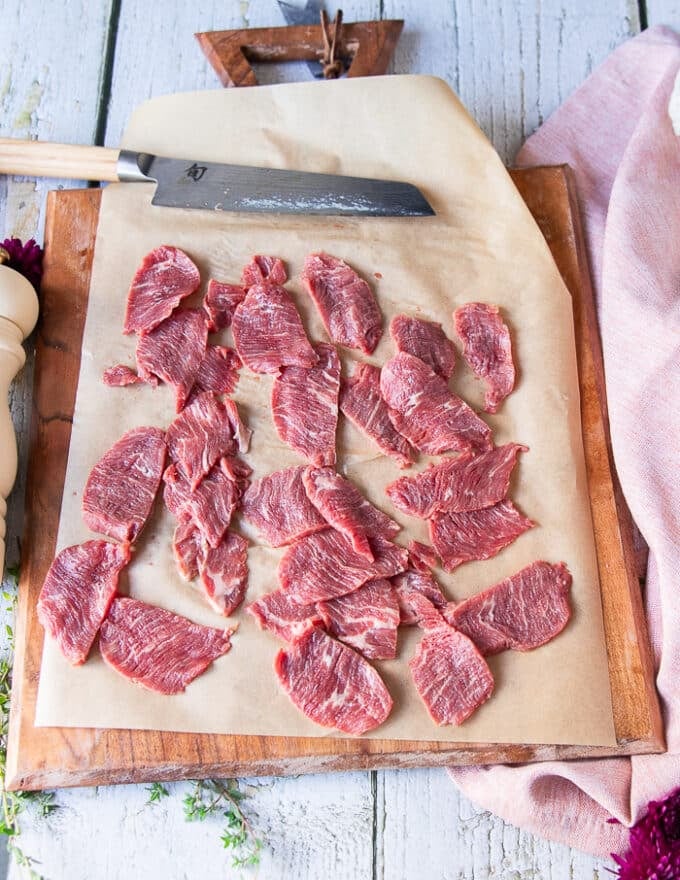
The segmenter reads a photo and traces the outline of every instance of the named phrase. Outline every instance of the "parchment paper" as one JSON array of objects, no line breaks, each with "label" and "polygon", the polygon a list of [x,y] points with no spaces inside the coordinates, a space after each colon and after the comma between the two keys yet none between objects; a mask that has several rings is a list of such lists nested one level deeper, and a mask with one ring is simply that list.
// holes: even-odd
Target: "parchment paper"
[{"label": "parchment paper", "polygon": [[[453,335],[451,311],[470,299],[500,303],[510,323],[519,378],[515,391],[490,421],[497,444],[515,440],[529,446],[515,473],[510,494],[523,512],[539,524],[492,560],[464,565],[453,575],[437,572],[450,599],[463,599],[539,558],[567,563],[573,575],[573,620],[551,644],[526,654],[506,652],[489,660],[497,684],[493,697],[461,727],[438,728],[430,720],[411,683],[407,666],[421,633],[415,628],[401,629],[398,660],[378,663],[396,703],[389,720],[370,736],[399,739],[608,745],[615,742],[596,562],[583,459],[571,301],[539,231],[492,148],[445,83],[432,78],[398,76],[184,94],[151,100],[134,113],[122,145],[161,154],[409,180],[421,187],[437,211],[435,219],[382,220],[240,215],[152,207],[152,186],[112,184],[103,192],[76,407],[57,548],[91,538],[80,516],[81,492],[92,464],[127,428],[146,424],[167,426],[174,414],[169,388],[106,388],[100,379],[104,368],[119,362],[134,364],[135,339],[121,335],[127,287],[144,253],[163,243],[181,246],[196,259],[204,279],[236,280],[252,253],[273,253],[287,260],[293,293],[311,338],[328,338],[298,279],[306,253],[322,248],[350,262],[375,287],[387,328],[373,360],[383,363],[392,352],[387,326],[392,315],[404,312],[439,321]],[[47,639],[42,663],[36,724],[51,725],[165,729],[180,731],[337,737],[304,718],[279,687],[271,665],[282,643],[260,629],[242,609],[234,616],[240,625],[231,650],[180,696],[159,696],[131,684],[106,667],[96,649],[84,667],[71,668]],[[171,550],[173,520],[158,503],[121,585],[133,595],[212,626],[226,624],[176,572]],[[338,443],[340,467],[376,503],[404,525],[399,542],[427,538],[426,525],[395,512],[382,490],[401,472],[341,417]],[[302,461],[276,437],[268,407],[272,378],[243,370],[235,399],[254,432],[249,460],[257,476]],[[247,602],[276,587],[276,565],[282,553],[254,541],[249,552],[250,584]],[[479,408],[484,390],[459,359],[452,387]],[[254,538],[246,523],[237,523],[245,535]],[[342,352],[346,373],[351,356]]]}]

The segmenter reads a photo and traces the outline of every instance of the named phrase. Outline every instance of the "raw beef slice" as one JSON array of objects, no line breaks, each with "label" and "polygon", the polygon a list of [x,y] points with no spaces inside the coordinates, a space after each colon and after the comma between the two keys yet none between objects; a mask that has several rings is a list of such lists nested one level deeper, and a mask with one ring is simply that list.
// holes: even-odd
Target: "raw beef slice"
[{"label": "raw beef slice", "polygon": [[136,356],[138,372],[144,381],[159,379],[174,387],[176,398],[176,411],[180,412],[186,403],[205,355],[207,342],[207,322],[204,311],[198,309],[184,309],[176,312],[152,330],[140,336],[137,346]]},{"label": "raw beef slice", "polygon": [[221,461],[216,464],[195,489],[191,490],[189,482],[173,463],[163,473],[165,503],[169,511],[179,519],[191,521],[198,528],[210,547],[214,548],[219,545],[230,523],[239,502],[240,494],[237,484],[231,477],[228,469],[221,467]]},{"label": "raw beef slice", "polygon": [[221,630],[196,624],[185,618],[158,607],[127,597],[118,597],[113,602],[101,629],[99,647],[105,662],[126,678],[151,690],[167,695],[180,693],[216,659],[229,651],[231,645],[230,640],[233,630]]},{"label": "raw beef slice", "polygon": [[173,539],[173,552],[177,568],[181,576],[186,580],[190,581],[196,578],[199,572],[199,562],[204,558],[206,543],[202,534],[189,517],[185,518],[180,518],[174,532]]},{"label": "raw beef slice", "polygon": [[275,670],[281,684],[293,702],[306,716],[319,725],[336,729],[349,734],[360,735],[381,725],[390,713],[393,701],[377,671],[362,657],[350,648],[335,640],[319,629],[311,629],[295,641],[291,647],[280,651],[275,660]]},{"label": "raw beef slice", "polygon": [[55,640],[61,652],[72,665],[79,665],[84,663],[103,619],[106,615],[117,589],[120,572],[130,559],[130,550],[127,544],[120,545],[101,540],[93,540],[66,548],[59,553],[51,565],[41,591],[37,605],[38,618],[50,637]]},{"label": "raw beef slice", "polygon": [[412,567],[417,571],[423,573],[429,573],[430,570],[437,565],[437,558],[436,554],[431,546],[419,541],[413,540],[408,544],[409,558]]},{"label": "raw beef slice", "polygon": [[205,595],[210,605],[216,612],[225,616],[231,615],[242,602],[246,592],[248,577],[247,556],[248,542],[241,536],[228,530],[218,547],[207,549],[204,556],[199,560],[200,581]]},{"label": "raw beef slice", "polygon": [[316,604],[301,605],[293,601],[283,590],[279,589],[264,595],[245,609],[257,620],[261,629],[270,631],[285,641],[292,642],[310,629],[322,624],[322,619],[318,612]]},{"label": "raw beef slice", "polygon": [[173,421],[167,431],[166,440],[170,457],[184,476],[188,479],[192,490],[196,488],[205,475],[222,456],[230,456],[236,453],[237,447],[232,424],[233,414],[224,401],[220,401],[213,393],[205,393],[197,396]]},{"label": "raw beef slice", "polygon": [[283,261],[277,257],[262,255],[254,255],[250,263],[244,267],[241,277],[241,282],[244,288],[248,289],[263,282],[268,282],[273,284],[282,285],[287,281],[287,273]]},{"label": "raw beef slice", "polygon": [[214,392],[218,394],[232,394],[236,387],[239,379],[239,371],[242,365],[240,359],[234,350],[226,347],[215,345],[208,345],[197,371],[192,391],[192,395],[204,392]]},{"label": "raw beef slice", "polygon": [[351,378],[342,382],[339,404],[343,414],[377,445],[381,452],[394,459],[401,468],[409,467],[415,458],[414,453],[407,440],[396,430],[389,416],[388,408],[380,393],[380,368],[370,364],[359,364]]},{"label": "raw beef slice", "polygon": [[319,511],[328,524],[347,537],[355,551],[373,562],[374,556],[370,542],[372,538],[380,536],[388,540],[394,537],[400,530],[400,526],[382,511],[371,504],[351,482],[343,477],[330,467],[320,468],[309,467],[303,473],[302,480],[309,499]]},{"label": "raw beef slice", "polygon": [[118,364],[105,370],[102,377],[104,384],[110,387],[123,387],[136,384],[143,384],[144,380],[130,367],[124,364]]},{"label": "raw beef slice", "polygon": [[380,379],[380,390],[389,410],[389,416],[398,432],[404,435],[415,448],[427,454],[436,455],[450,450],[479,452],[489,450],[492,445],[490,428],[466,403],[450,391],[446,380],[435,373],[420,359],[403,352],[396,355],[383,366]]},{"label": "raw beef slice", "polygon": [[300,466],[277,471],[253,482],[243,497],[242,506],[242,516],[254,526],[265,541],[273,547],[283,546],[312,533],[325,528],[327,523],[308,498],[302,479],[304,468]]},{"label": "raw beef slice", "polygon": [[359,350],[366,354],[373,354],[382,334],[382,316],[374,295],[369,286],[353,269],[341,260],[325,253],[316,253],[308,256],[305,261],[302,278],[332,340],[339,344]]},{"label": "raw beef slice", "polygon": [[466,455],[456,458],[449,458],[412,477],[403,477],[386,486],[386,493],[397,509],[412,516],[426,519],[436,512],[460,512],[490,507],[503,499],[508,492],[510,477],[519,453],[528,451],[528,447],[511,443],[474,456]]},{"label": "raw beef slice", "polygon": [[421,622],[417,603],[412,600],[415,593],[425,597],[437,611],[443,611],[447,606],[447,600],[433,575],[429,572],[425,573],[410,569],[393,577],[391,581],[396,594],[400,610],[400,624],[405,625],[413,625]]},{"label": "raw beef slice", "polygon": [[82,511],[84,521],[89,529],[122,542],[134,542],[147,521],[162,475],[166,454],[165,434],[161,429],[153,427],[139,427],[126,432],[99,460],[90,472],[83,494]]},{"label": "raw beef slice", "polygon": [[509,331],[501,316],[497,306],[481,303],[469,303],[454,311],[454,320],[457,333],[463,344],[463,356],[475,374],[486,382],[488,387],[485,396],[485,412],[495,413],[501,402],[512,392],[515,382],[515,373]]},{"label": "raw beef slice", "polygon": [[125,334],[149,332],[167,318],[183,299],[193,293],[199,287],[200,281],[199,271],[188,255],[176,247],[160,246],[145,256],[134,276],[128,294],[124,328]]},{"label": "raw beef slice", "polygon": [[328,633],[356,650],[368,659],[392,659],[396,656],[397,640],[397,631],[400,621],[399,606],[395,592],[388,579],[378,579],[366,583],[350,594],[317,604],[318,611],[322,618]]},{"label": "raw beef slice", "polygon": [[308,339],[293,300],[284,288],[278,285],[264,282],[250,288],[246,297],[236,309],[232,321],[232,330],[236,349],[243,363],[255,373],[277,373],[281,366],[293,366],[310,367],[315,365],[318,359]]},{"label": "raw beef slice", "polygon": [[373,543],[374,561],[370,562],[354,550],[346,537],[331,527],[307,536],[289,547],[279,563],[279,580],[282,587],[294,601],[304,604],[331,599],[354,591],[367,581],[391,576],[406,569],[408,562],[408,551],[378,536]]},{"label": "raw beef slice", "polygon": [[448,626],[442,620],[442,625],[427,631],[424,635],[409,663],[415,686],[432,719],[440,726],[449,724],[460,725],[491,696],[494,685],[492,674],[485,660],[468,637]]},{"label": "raw beef slice", "polygon": [[428,365],[433,371],[448,381],[454,370],[456,357],[454,345],[444,332],[441,324],[401,314],[394,317],[390,325],[390,333],[398,352],[405,352],[418,358]]},{"label": "raw beef slice", "polygon": [[208,318],[210,332],[217,332],[231,325],[234,312],[237,306],[242,302],[246,295],[246,290],[240,285],[219,282],[211,278],[209,282],[203,306]]},{"label": "raw beef slice", "polygon": [[571,617],[568,598],[573,578],[564,563],[552,564],[542,561],[537,561],[509,578],[457,605],[444,613],[448,622],[471,639],[482,654],[489,655],[508,649],[522,651],[531,650],[548,642],[562,631]]},{"label": "raw beef slice", "polygon": [[494,556],[535,524],[522,515],[509,500],[504,500],[490,507],[479,510],[459,513],[434,513],[429,522],[430,536],[434,547],[442,562],[442,566],[448,571],[452,571],[460,565],[468,561],[487,559]]},{"label": "raw beef slice", "polygon": [[335,439],[338,417],[338,400],[340,385],[340,360],[334,346],[318,342],[313,348],[319,360],[316,365],[310,368],[295,366],[282,367],[274,381],[271,398],[273,419],[278,436],[293,449],[308,460],[317,465],[334,465],[336,461]]}]

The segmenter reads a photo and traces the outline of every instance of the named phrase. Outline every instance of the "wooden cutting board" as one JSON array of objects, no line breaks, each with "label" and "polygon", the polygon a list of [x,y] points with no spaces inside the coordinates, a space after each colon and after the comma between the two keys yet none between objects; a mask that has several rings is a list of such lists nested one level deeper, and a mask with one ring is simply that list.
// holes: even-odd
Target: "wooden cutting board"
[{"label": "wooden cutting board", "polygon": [[527,761],[659,752],[664,748],[662,726],[633,550],[630,518],[613,468],[606,410],[604,377],[595,310],[570,170],[563,166],[513,171],[512,177],[540,227],[573,298],[585,454],[601,584],[617,747],[605,748],[567,745],[438,743],[382,740],[211,735],[116,729],[35,728],[34,718],[44,634],[35,614],[36,600],[54,554],[75,399],[101,191],[97,190],[57,191],[48,196],[41,317],[37,334],[32,429],[16,637],[16,648],[6,774],[8,790],[205,777],[300,774],[320,771]]}]

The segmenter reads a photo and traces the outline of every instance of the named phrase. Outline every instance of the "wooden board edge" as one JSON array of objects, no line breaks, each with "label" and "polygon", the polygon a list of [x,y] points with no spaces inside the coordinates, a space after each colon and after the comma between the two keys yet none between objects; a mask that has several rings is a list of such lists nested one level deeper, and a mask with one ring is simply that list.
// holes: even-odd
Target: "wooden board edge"
[{"label": "wooden board edge", "polygon": [[637,742],[610,747],[555,745],[498,745],[493,743],[475,746],[446,744],[447,748],[424,752],[408,751],[355,752],[336,754],[317,754],[306,756],[283,756],[250,760],[219,761],[181,764],[166,762],[143,764],[135,767],[111,765],[95,769],[85,768],[71,769],[36,767],[17,774],[7,781],[7,790],[38,790],[84,786],[179,781],[189,779],[241,777],[290,776],[325,772],[436,768],[498,764],[517,764],[578,759],[590,759],[660,753],[657,743]]},{"label": "wooden board edge", "polygon": [[[665,742],[659,702],[655,689],[652,656],[636,570],[632,531],[632,518],[623,498],[614,465],[607,412],[604,370],[595,303],[573,173],[567,165],[512,169],[511,175],[522,196],[532,212],[548,243],[567,287],[572,295],[580,391],[584,451],[596,544],[615,728],[619,743],[634,741],[647,742],[658,751],[663,751]],[[526,185],[527,174],[544,178],[538,193],[557,187],[563,190],[569,211],[561,222],[569,229],[573,247],[560,249],[551,226],[554,218],[542,216],[540,200]],[[628,621],[632,627],[622,636],[621,621]]]}]

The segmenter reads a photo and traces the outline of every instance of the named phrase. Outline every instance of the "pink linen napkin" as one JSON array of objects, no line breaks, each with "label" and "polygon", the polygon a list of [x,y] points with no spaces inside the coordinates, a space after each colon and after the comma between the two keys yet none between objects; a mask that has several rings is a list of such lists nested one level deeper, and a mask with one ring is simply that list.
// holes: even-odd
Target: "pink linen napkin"
[{"label": "pink linen napkin", "polygon": [[[680,138],[674,135],[667,110],[673,82],[680,65],[680,34],[655,26],[618,48],[527,142],[516,160],[521,166],[567,163],[574,169],[585,228],[602,337],[613,450],[620,480],[631,512],[650,550],[644,599],[666,731],[669,754],[585,761],[538,763],[533,765],[451,769],[450,775],[468,797],[512,823],[602,857],[626,849],[627,828],[643,814],[649,800],[662,797],[680,784],[680,413]],[[613,816],[622,824],[606,823]]]}]

